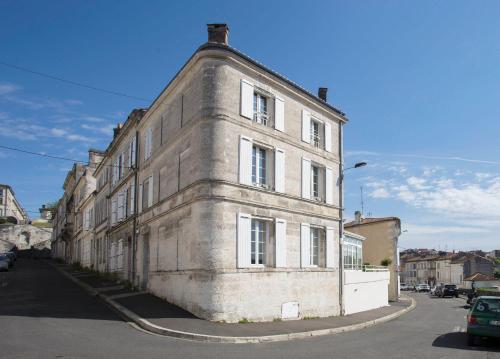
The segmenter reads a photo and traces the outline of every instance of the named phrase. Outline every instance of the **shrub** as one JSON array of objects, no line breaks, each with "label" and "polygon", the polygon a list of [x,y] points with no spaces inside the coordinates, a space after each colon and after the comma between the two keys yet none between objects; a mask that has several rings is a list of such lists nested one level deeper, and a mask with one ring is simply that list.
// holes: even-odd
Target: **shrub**
[{"label": "shrub", "polygon": [[388,258],[386,258],[382,260],[380,264],[383,266],[387,266],[386,267],[390,265],[392,262],[392,260]]}]

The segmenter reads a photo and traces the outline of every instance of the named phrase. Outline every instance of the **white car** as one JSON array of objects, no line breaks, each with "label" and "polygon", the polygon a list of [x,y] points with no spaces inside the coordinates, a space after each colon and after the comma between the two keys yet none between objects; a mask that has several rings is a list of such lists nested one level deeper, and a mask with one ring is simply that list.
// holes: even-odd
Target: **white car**
[{"label": "white car", "polygon": [[0,271],[8,271],[9,269],[10,259],[4,254],[0,254]]},{"label": "white car", "polygon": [[427,284],[419,284],[415,287],[415,291],[418,292],[430,292],[430,286]]}]

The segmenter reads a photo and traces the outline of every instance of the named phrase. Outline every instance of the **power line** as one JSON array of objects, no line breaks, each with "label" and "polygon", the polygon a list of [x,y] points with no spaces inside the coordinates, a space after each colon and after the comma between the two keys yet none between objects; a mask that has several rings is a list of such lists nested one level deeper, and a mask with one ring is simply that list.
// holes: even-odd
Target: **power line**
[{"label": "power line", "polygon": [[92,90],[103,92],[105,93],[128,98],[142,101],[150,103],[151,100],[111,90],[109,90],[77,82],[72,80],[68,80],[63,78],[48,74],[22,67],[12,64],[0,61],[0,65],[11,68],[16,70],[25,72],[47,78],[53,80],[73,85]]},{"label": "power line", "polygon": [[[36,152],[31,151],[18,148],[11,147],[2,145],[0,145],[0,148],[8,150],[37,156],[42,157],[54,159],[67,161],[79,163],[86,165],[90,164],[86,161],[78,160],[65,157],[50,155],[42,153]],[[114,167],[120,167],[124,169],[126,169],[135,168],[123,165],[116,165],[109,164],[103,166]]]}]

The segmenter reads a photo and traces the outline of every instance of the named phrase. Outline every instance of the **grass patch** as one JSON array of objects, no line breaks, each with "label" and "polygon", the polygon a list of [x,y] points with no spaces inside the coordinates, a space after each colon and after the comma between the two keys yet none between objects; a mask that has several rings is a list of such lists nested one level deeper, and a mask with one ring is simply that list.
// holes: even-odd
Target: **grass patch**
[{"label": "grass patch", "polygon": [[301,319],[304,320],[310,320],[317,319],[320,317],[316,316],[305,316]]},{"label": "grass patch", "polygon": [[280,322],[283,320],[280,318],[275,318],[274,317],[273,322]]},{"label": "grass patch", "polygon": [[237,323],[244,324],[252,323],[252,321],[251,321],[246,318],[243,318]]}]

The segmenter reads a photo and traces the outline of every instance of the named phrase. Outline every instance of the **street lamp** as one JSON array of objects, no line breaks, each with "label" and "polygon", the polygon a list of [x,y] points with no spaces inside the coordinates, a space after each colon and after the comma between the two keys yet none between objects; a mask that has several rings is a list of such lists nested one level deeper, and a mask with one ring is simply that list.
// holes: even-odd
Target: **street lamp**
[{"label": "street lamp", "polygon": [[348,168],[342,169],[342,161],[340,166],[339,187],[339,215],[340,219],[339,234],[339,287],[340,298],[341,314],[342,316],[344,313],[343,286],[343,249],[342,245],[343,235],[343,183],[344,175],[345,171],[362,167],[366,166],[368,164],[365,162],[359,162]]}]

